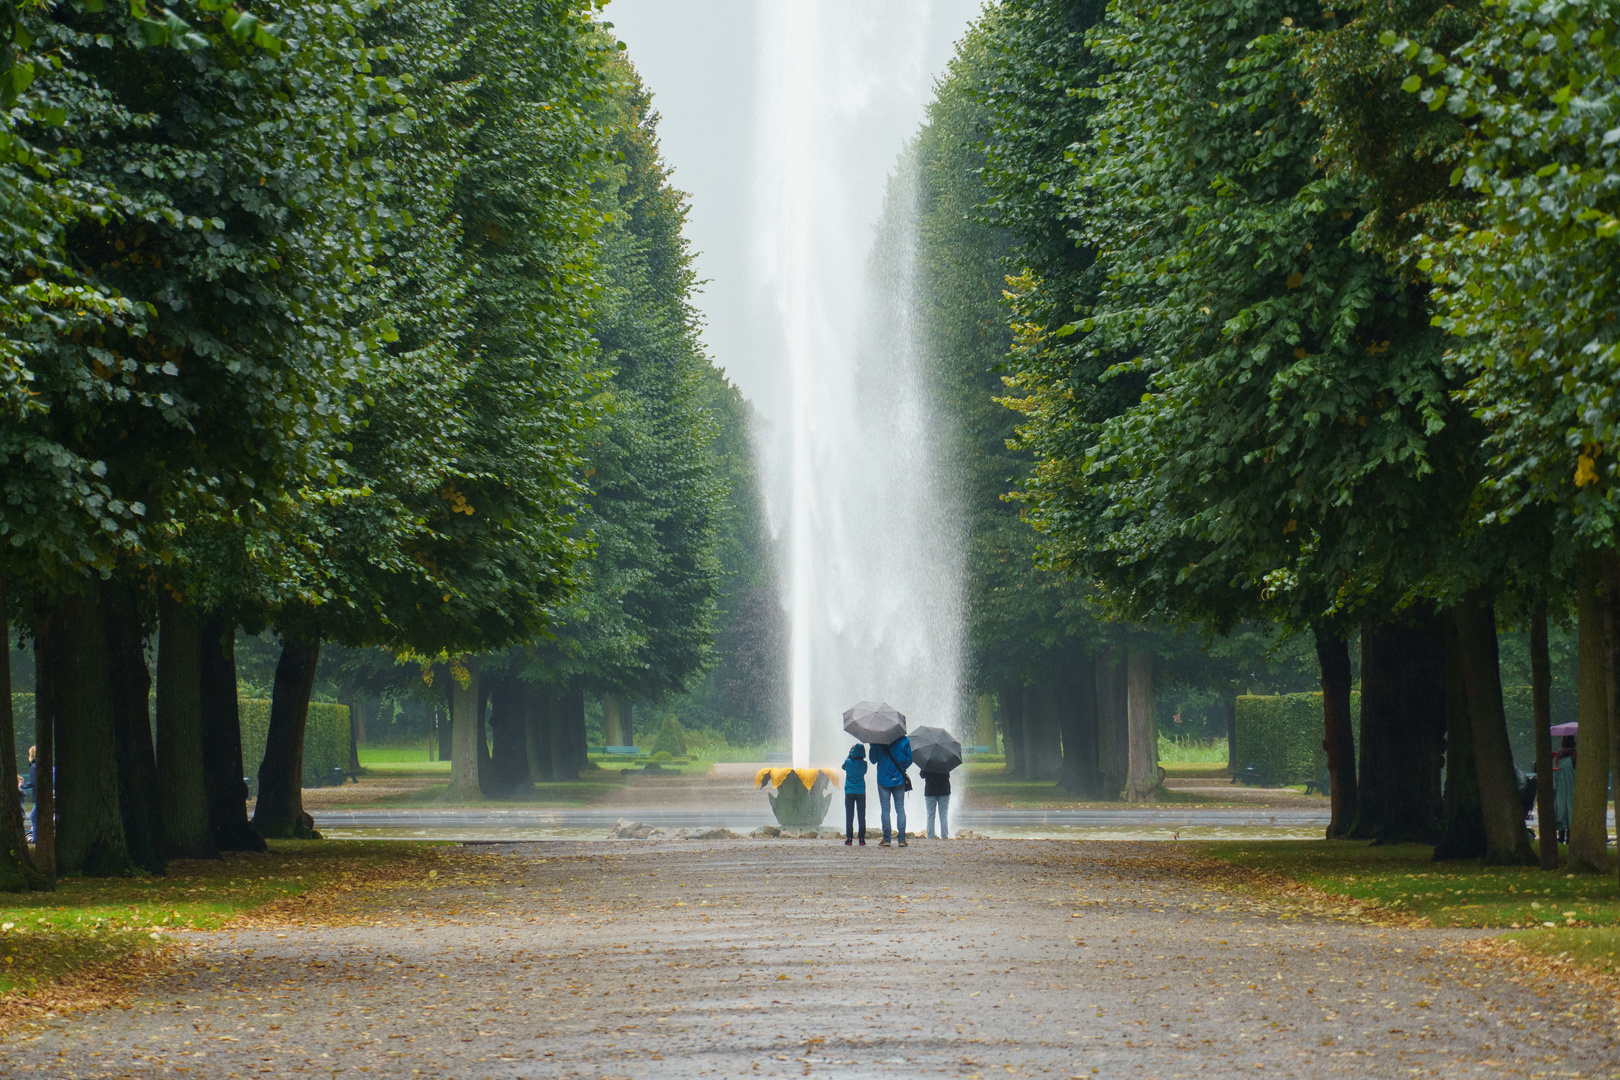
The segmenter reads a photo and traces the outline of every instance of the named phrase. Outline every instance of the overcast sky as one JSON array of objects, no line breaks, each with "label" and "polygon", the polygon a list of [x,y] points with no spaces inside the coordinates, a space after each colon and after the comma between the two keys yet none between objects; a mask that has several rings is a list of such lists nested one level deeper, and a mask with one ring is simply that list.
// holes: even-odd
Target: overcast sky
[{"label": "overcast sky", "polygon": [[[675,169],[674,182],[693,197],[687,234],[698,253],[698,271],[709,281],[698,301],[708,323],[705,337],[713,362],[724,368],[774,426],[786,415],[787,383],[775,314],[760,288],[761,130],[773,120],[761,106],[762,70],[768,64],[762,15],[772,3],[821,3],[855,35],[865,35],[860,62],[879,67],[865,83],[875,89],[843,122],[844,206],[862,228],[876,220],[885,179],[903,145],[920,124],[933,80],[951,58],[954,45],[980,11],[981,0],[612,0],[605,13],[654,96],[664,156]],[[847,55],[827,63],[849,63]]]}]

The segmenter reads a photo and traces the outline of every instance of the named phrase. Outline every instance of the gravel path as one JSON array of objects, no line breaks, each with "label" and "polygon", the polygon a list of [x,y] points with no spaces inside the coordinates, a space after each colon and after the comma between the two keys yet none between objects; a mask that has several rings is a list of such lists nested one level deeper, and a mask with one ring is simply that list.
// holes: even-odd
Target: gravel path
[{"label": "gravel path", "polygon": [[1545,986],[1466,951],[1462,933],[1384,928],[1327,920],[1230,893],[1199,872],[1187,848],[1165,844],[987,841],[917,842],[904,851],[803,841],[556,843],[458,849],[447,854],[436,877],[409,887],[344,894],[337,925],[290,926],[193,935],[191,955],[131,1006],[12,1031],[0,1049],[0,1074],[60,1077],[587,1077],[1011,1075],[1095,1076],[1620,1076],[1613,1003],[1576,990],[1548,998]]}]

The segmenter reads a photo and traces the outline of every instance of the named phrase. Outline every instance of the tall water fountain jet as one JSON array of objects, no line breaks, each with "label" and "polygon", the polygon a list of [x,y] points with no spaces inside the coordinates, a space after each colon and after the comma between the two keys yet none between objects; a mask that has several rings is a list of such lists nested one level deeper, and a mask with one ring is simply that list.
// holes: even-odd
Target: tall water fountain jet
[{"label": "tall water fountain jet", "polygon": [[961,659],[962,543],[951,483],[942,475],[940,442],[916,348],[914,187],[904,173],[890,183],[883,230],[875,230],[883,193],[852,184],[852,154],[881,154],[885,166],[900,154],[901,142],[875,146],[860,141],[874,114],[906,108],[909,127],[919,119],[930,85],[921,33],[932,14],[928,4],[781,3],[764,9],[761,46],[766,76],[761,100],[763,269],[779,316],[791,382],[786,511],[790,586],[792,753],[794,767],[837,766],[849,741],[840,728],[840,712],[860,699],[886,700],[919,722],[962,731]]}]

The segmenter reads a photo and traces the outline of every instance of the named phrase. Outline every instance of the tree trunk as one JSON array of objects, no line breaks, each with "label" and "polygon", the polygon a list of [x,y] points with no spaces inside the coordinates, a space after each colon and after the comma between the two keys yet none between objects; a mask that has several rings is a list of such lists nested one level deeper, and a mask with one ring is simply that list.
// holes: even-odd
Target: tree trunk
[{"label": "tree trunk", "polygon": [[363,738],[364,723],[366,705],[364,698],[356,697],[349,704],[349,730],[348,771],[353,775],[358,775],[361,767],[358,756],[358,746]]},{"label": "tree trunk", "polygon": [[[1342,837],[1349,832],[1358,812],[1354,733],[1351,718],[1352,677],[1348,642],[1330,627],[1318,624],[1313,629],[1321,676],[1324,712],[1324,741],[1329,779],[1331,819],[1325,835],[1330,839]],[[1233,723],[1235,728],[1235,698],[1232,704]]]},{"label": "tree trunk", "polygon": [[263,838],[317,838],[312,817],[303,810],[301,794],[304,780],[303,751],[309,704],[319,659],[320,639],[289,633],[283,637],[283,645],[274,678],[271,709],[265,753],[258,772],[259,792],[252,824]]},{"label": "tree trunk", "polygon": [[1454,607],[1442,616],[1445,646],[1447,738],[1444,830],[1432,853],[1434,861],[1483,858],[1488,848],[1482,812],[1462,642],[1456,612]]},{"label": "tree trunk", "polygon": [[450,693],[447,689],[444,703],[434,703],[433,713],[437,739],[438,761],[453,761],[453,724],[451,720]]},{"label": "tree trunk", "polygon": [[496,797],[508,797],[528,782],[528,754],[526,739],[524,684],[511,675],[491,680],[490,691],[491,713],[490,722],[493,738],[493,751],[489,772],[487,794]]},{"label": "tree trunk", "polygon": [[137,589],[121,574],[101,584],[110,664],[109,671],[121,812],[127,850],[134,864],[152,873],[163,873],[166,867],[167,840],[164,831],[159,778],[153,744],[149,699],[153,685],[144,650],[144,635]]},{"label": "tree trunk", "polygon": [[1381,844],[1411,842],[1434,843],[1440,835],[1443,813],[1440,778],[1446,732],[1444,658],[1444,636],[1433,610],[1415,609],[1404,614],[1404,621],[1380,622],[1368,617],[1362,629],[1362,675],[1358,815],[1349,835]]},{"label": "tree trunk", "polygon": [[627,745],[624,739],[620,697],[617,693],[608,692],[600,695],[603,718],[604,738],[605,744],[609,746],[622,746]]},{"label": "tree trunk", "polygon": [[973,744],[982,747],[987,747],[992,753],[995,748],[994,697],[987,693],[978,693],[973,696],[975,724]]},{"label": "tree trunk", "polygon": [[1524,813],[1507,730],[1500,675],[1499,645],[1493,604],[1478,592],[1468,592],[1456,606],[1456,623],[1472,733],[1473,753],[1478,778],[1480,805],[1486,843],[1485,860],[1492,865],[1531,864],[1536,860],[1524,821]]},{"label": "tree trunk", "polygon": [[1609,772],[1607,732],[1611,718],[1610,658],[1605,625],[1605,602],[1600,561],[1596,554],[1587,554],[1578,559],[1576,577],[1577,604],[1578,722],[1573,802],[1568,839],[1568,868],[1607,872],[1607,838],[1606,809]]},{"label": "tree trunk", "polygon": [[1063,769],[1059,687],[1050,683],[1044,683],[1026,689],[1025,724],[1025,745],[1026,777],[1033,780],[1056,783],[1062,779]]},{"label": "tree trunk", "polygon": [[528,771],[528,780],[531,784],[550,781],[553,773],[551,731],[554,702],[548,684],[524,683],[522,696]]},{"label": "tree trunk", "polygon": [[1530,630],[1530,654],[1537,793],[1537,815],[1539,828],[1538,851],[1540,868],[1546,871],[1556,870],[1558,865],[1557,829],[1552,764],[1550,691],[1551,677],[1547,622],[1547,606],[1544,601],[1534,610]]},{"label": "tree trunk", "polygon": [[62,616],[59,610],[41,612],[35,627],[35,757],[36,789],[34,862],[49,886],[54,883],[56,875],[55,736],[59,721],[59,698],[57,690],[65,654],[65,642]]},{"label": "tree trunk", "polygon": [[634,706],[633,700],[626,697],[621,697],[621,725],[626,747],[636,745],[635,739]]},{"label": "tree trunk", "polygon": [[[4,804],[0,809],[0,891],[18,892],[45,887],[47,879],[36,868],[29,854],[21,795],[15,786],[7,783]],[[0,660],[0,776],[10,777],[18,775],[15,744],[15,719],[12,707],[12,690],[9,651],[11,626],[4,571],[0,568],[0,637],[4,638],[6,656]],[[36,691],[36,715],[40,696]]]},{"label": "tree trunk", "polygon": [[[1228,745],[1228,770],[1235,780],[1237,772],[1236,753],[1237,726],[1236,721],[1236,708],[1237,688],[1229,683],[1225,689],[1224,699],[1227,741]],[[1353,736],[1352,738],[1352,753],[1350,766],[1352,781],[1350,793],[1353,805],[1354,791]],[[1346,697],[1346,710],[1344,716],[1345,727],[1349,728],[1348,697]],[[1346,686],[1349,682],[1348,671],[1348,649],[1346,649]],[[1329,837],[1337,835],[1330,824]],[[1335,809],[1339,805],[1336,798],[1333,802]],[[1337,821],[1337,808],[1333,813]],[[1348,828],[1348,818],[1344,827]]]},{"label": "tree trunk", "polygon": [[173,859],[203,859],[219,857],[209,822],[202,743],[201,695],[201,617],[194,608],[164,595],[161,599],[156,703],[157,757],[166,852]]},{"label": "tree trunk", "polygon": [[451,801],[473,801],[482,797],[479,773],[483,718],[480,708],[482,698],[480,692],[478,659],[469,657],[464,659],[468,680],[464,687],[459,680],[451,679],[449,690],[453,743],[451,779],[444,798]]},{"label": "tree trunk", "polygon": [[1062,726],[1062,753],[1063,775],[1060,785],[1073,794],[1091,796],[1096,792],[1098,777],[1098,734],[1096,666],[1093,656],[1085,655],[1068,671],[1059,691]]},{"label": "tree trunk", "polygon": [[477,756],[477,778],[480,791],[487,798],[492,790],[491,767],[488,726],[490,691],[493,681],[480,673],[478,692],[475,696],[477,721],[474,725],[476,740],[475,748]]},{"label": "tree trunk", "polygon": [[553,687],[548,690],[552,703],[551,742],[552,778],[554,782],[575,780],[589,765],[585,727],[585,702],[583,688],[571,686],[559,691]]},{"label": "tree trunk", "polygon": [[1097,656],[1097,677],[1099,722],[1098,727],[1100,794],[1107,799],[1119,799],[1128,783],[1129,765],[1128,715],[1128,684],[1118,648],[1110,648]]},{"label": "tree trunk", "polygon": [[[1620,833],[1620,698],[1616,698],[1620,691],[1620,557],[1611,551],[1603,556],[1607,587],[1607,638],[1609,657],[1609,714],[1608,737],[1609,764],[1612,772],[1610,792],[1615,801],[1617,814],[1617,833]],[[1620,836],[1617,836],[1617,874],[1620,874]]]},{"label": "tree trunk", "polygon": [[1023,778],[1025,766],[1024,756],[1025,700],[1024,689],[1021,684],[1011,683],[1003,686],[998,693],[1001,709],[1002,748],[1004,755],[1004,775],[1013,778]]},{"label": "tree trunk", "polygon": [[1153,713],[1153,674],[1155,657],[1150,649],[1132,645],[1127,652],[1129,767],[1128,793],[1131,802],[1152,801],[1160,783],[1156,739],[1156,728]]},{"label": "tree trunk", "polygon": [[249,822],[246,809],[248,791],[243,756],[234,648],[236,625],[216,613],[204,619],[200,640],[201,723],[205,789],[210,827],[216,847],[222,851],[262,852],[268,849],[265,841]]},{"label": "tree trunk", "polygon": [[104,615],[98,589],[92,586],[86,593],[63,600],[63,659],[56,688],[59,816],[56,852],[58,874],[82,873],[87,876],[119,876],[131,868],[123,831]]}]

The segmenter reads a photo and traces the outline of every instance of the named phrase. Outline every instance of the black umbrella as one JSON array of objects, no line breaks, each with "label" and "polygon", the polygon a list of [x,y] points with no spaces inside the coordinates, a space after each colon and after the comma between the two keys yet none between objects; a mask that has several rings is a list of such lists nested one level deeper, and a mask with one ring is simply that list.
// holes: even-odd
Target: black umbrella
[{"label": "black umbrella", "polygon": [[888,704],[862,701],[843,713],[844,730],[858,740],[866,743],[887,745],[906,735],[906,717]]},{"label": "black umbrella", "polygon": [[921,772],[944,773],[951,771],[962,763],[962,747],[960,741],[943,729],[929,726],[919,726],[912,731],[909,736],[913,760]]}]

